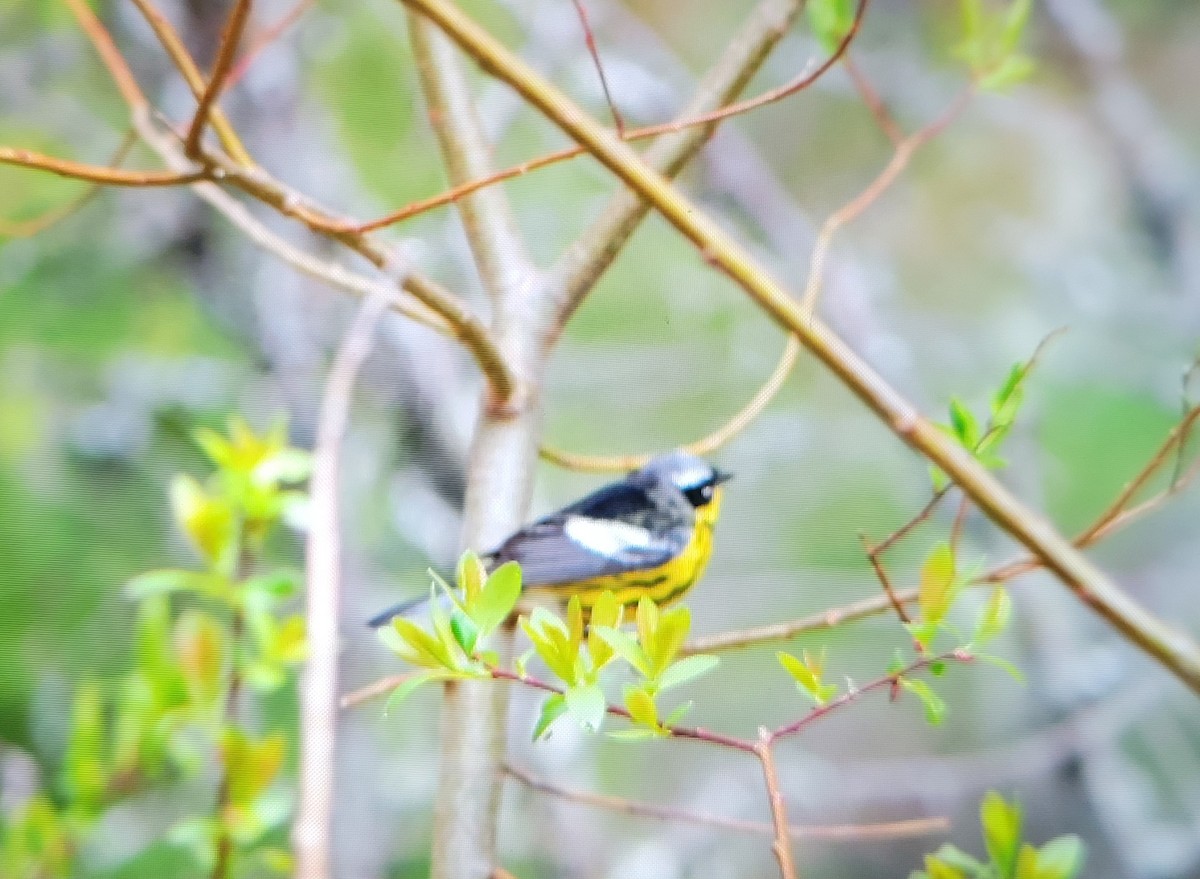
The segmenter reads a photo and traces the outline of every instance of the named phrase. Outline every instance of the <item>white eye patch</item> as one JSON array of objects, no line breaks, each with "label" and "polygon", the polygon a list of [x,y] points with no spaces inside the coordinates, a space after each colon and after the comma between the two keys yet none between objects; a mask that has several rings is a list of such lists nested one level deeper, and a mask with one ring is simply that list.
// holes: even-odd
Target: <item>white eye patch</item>
[{"label": "white eye patch", "polygon": [[617,557],[629,552],[641,552],[657,548],[658,544],[651,532],[644,528],[617,521],[595,519],[582,516],[570,516],[566,521],[564,527],[565,534],[574,542],[592,552],[605,557]]}]

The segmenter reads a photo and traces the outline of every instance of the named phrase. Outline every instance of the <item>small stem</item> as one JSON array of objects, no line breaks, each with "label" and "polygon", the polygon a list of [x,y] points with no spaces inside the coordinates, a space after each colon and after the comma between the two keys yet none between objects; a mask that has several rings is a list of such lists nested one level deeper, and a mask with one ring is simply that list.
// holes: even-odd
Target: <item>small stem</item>
[{"label": "small stem", "polygon": [[[226,826],[226,812],[230,804],[231,782],[227,763],[223,754],[220,767],[221,775],[218,785],[214,809],[218,828],[216,844],[216,853],[211,879],[229,879],[233,847],[233,839]],[[230,625],[231,662],[224,710],[222,728],[227,728],[236,720],[237,708],[243,682],[238,663],[239,644],[244,633],[244,615],[239,607],[234,609]]]},{"label": "small stem", "polygon": [[586,10],[581,0],[572,0],[575,9],[583,30],[587,49],[591,57],[599,79],[604,97],[613,119],[614,126],[619,136],[623,138],[625,134],[625,124],[613,98],[606,74],[597,47],[594,36]]},{"label": "small stem", "polygon": [[[508,775],[528,788],[563,800],[639,817],[704,826],[741,833],[770,836],[774,834],[774,824],[765,822],[737,819],[692,812],[674,807],[640,802],[620,797],[568,789],[536,777],[525,770],[507,764],[505,770]],[[950,823],[944,816],[888,822],[832,825],[788,825],[788,833],[791,837],[832,841],[844,840],[849,841],[907,838],[947,831]]]},{"label": "small stem", "polygon": [[111,186],[136,187],[155,187],[174,186],[192,183],[207,178],[210,174],[208,169],[203,168],[182,173],[170,171],[135,171],[103,166],[92,165],[49,156],[31,150],[0,146],[0,163],[49,172],[63,177]]},{"label": "small stem", "polygon": [[885,594],[895,610],[901,622],[909,625],[912,621],[897,595],[879,557],[879,549],[871,544],[864,534],[860,534],[859,536],[869,560],[884,590]]},{"label": "small stem", "polygon": [[785,802],[781,791],[771,748],[773,740],[772,734],[763,726],[759,731],[759,742],[754,749],[761,763],[768,794],[773,821],[774,833],[773,851],[779,866],[782,879],[797,879],[798,875],[795,868],[791,846]]},{"label": "small stem", "polygon": [[251,0],[235,0],[235,5],[228,18],[222,34],[217,56],[212,72],[206,87],[198,100],[198,105],[184,142],[184,153],[193,159],[199,155],[201,137],[209,119],[210,110],[217,100],[225,85],[225,79],[234,60],[235,53],[251,9]]}]

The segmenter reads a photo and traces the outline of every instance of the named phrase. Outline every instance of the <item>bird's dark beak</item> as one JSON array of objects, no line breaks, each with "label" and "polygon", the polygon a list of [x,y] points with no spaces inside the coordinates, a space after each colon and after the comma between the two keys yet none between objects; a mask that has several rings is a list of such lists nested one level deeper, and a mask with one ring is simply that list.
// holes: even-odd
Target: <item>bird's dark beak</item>
[{"label": "bird's dark beak", "polygon": [[726,482],[732,478],[734,474],[718,470],[715,469],[713,483],[716,485]]}]

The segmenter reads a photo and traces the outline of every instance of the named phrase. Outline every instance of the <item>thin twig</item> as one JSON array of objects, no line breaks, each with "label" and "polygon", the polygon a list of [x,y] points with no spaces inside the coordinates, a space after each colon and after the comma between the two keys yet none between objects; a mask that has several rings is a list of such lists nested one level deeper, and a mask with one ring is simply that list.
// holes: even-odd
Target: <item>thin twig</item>
[{"label": "thin twig", "polygon": [[[508,775],[530,789],[564,800],[625,814],[666,821],[705,826],[741,833],[771,836],[775,827],[770,823],[698,813],[674,807],[635,801],[626,798],[565,788],[534,776],[527,771],[511,765],[504,766]],[[945,832],[951,824],[944,816],[927,818],[857,824],[817,825],[788,825],[788,833],[790,837],[828,841],[853,841],[907,838]]]},{"label": "thin twig", "polygon": [[[15,238],[31,237],[45,231],[77,212],[102,191],[103,185],[94,182],[65,204],[51,209],[36,217],[21,221],[11,221],[0,217],[0,235]],[[129,130],[124,136],[107,163],[109,167],[118,167],[128,155],[137,139],[136,132]]]},{"label": "thin twig", "polygon": [[[707,112],[668,122],[627,130],[623,139],[630,141],[678,132],[690,127],[712,124],[786,99],[809,87],[832,67],[857,35],[869,0],[859,0],[854,23],[834,52],[825,61],[809,72],[804,72],[789,82],[749,99]],[[526,161],[487,176],[463,183],[439,195],[409,205],[389,214],[358,226],[358,231],[372,231],[407,219],[436,207],[448,204],[478,190],[556,163],[583,155],[589,151],[586,147],[576,145]]]},{"label": "thin twig", "polygon": [[860,533],[859,537],[865,552],[873,568],[886,596],[896,612],[902,624],[911,624],[912,620],[897,595],[883,565],[878,547],[874,546],[864,534]]},{"label": "thin twig", "polygon": [[842,64],[863,101],[871,113],[877,124],[894,147],[898,147],[904,138],[904,132],[891,114],[882,98],[854,60],[852,54],[847,51],[842,60]]},{"label": "thin twig", "polygon": [[306,627],[309,649],[301,695],[300,718],[299,800],[292,835],[296,856],[296,879],[325,879],[329,874],[335,783],[335,754],[338,708],[338,650],[342,581],[339,495],[341,447],[349,421],[350,403],[356,378],[371,349],[375,331],[395,292],[386,288],[363,300],[332,361],[319,411],[311,490],[312,523],[308,529]]},{"label": "thin twig", "polygon": [[67,5],[96,49],[124,100],[132,111],[147,107],[148,102],[120,51],[116,46],[107,30],[85,0],[66,0]]},{"label": "thin twig", "polygon": [[299,0],[291,8],[275,22],[261,31],[230,70],[226,80],[226,88],[232,87],[244,76],[263,52],[277,41],[282,35],[305,15],[315,4],[315,0]]},{"label": "thin twig", "polygon": [[612,116],[615,129],[619,136],[625,137],[625,125],[621,114],[613,98],[607,77],[600,57],[586,10],[581,0],[572,0],[573,4],[582,27],[587,49],[595,67],[602,89],[603,94]]},{"label": "thin twig", "polygon": [[[215,855],[211,879],[227,879],[230,875],[234,841],[228,827],[226,813],[230,805],[232,784],[229,768],[229,755],[222,752],[219,769],[220,773],[214,807],[214,814],[218,828],[215,843]],[[228,675],[226,699],[223,709],[223,727],[229,728],[236,719],[238,703],[243,683],[239,657],[245,624],[242,609],[236,608],[233,612],[229,630],[229,641],[233,650]]]},{"label": "thin twig", "polygon": [[974,85],[964,89],[942,114],[933,122],[906,138],[896,147],[890,160],[877,177],[855,198],[834,212],[823,224],[816,240],[811,258],[808,278],[803,295],[801,308],[804,314],[814,314],[824,281],[825,266],[834,236],[843,227],[857,218],[874,203],[907,167],[916,151],[935,137],[955,118],[963,111],[974,93]]},{"label": "thin twig", "polygon": [[798,879],[793,856],[787,818],[786,806],[780,786],[771,746],[774,738],[767,728],[763,727],[759,729],[759,741],[755,749],[761,764],[768,795],[773,822],[774,838],[772,849],[778,863],[782,879]]},{"label": "thin twig", "polygon": [[[166,17],[148,0],[132,0],[149,25],[170,59],[185,81],[195,98],[199,101],[206,91],[206,80],[179,35]],[[250,167],[254,162],[221,108],[214,103],[208,110],[209,121],[224,149],[234,161],[243,166]]]},{"label": "thin twig", "polygon": [[198,101],[198,105],[184,140],[184,151],[191,159],[199,156],[201,136],[209,120],[210,109],[216,102],[225,86],[226,77],[233,63],[238,45],[251,9],[252,0],[235,0],[235,4],[227,20],[221,36],[216,59],[206,86]]},{"label": "thin twig", "polygon": [[209,171],[203,168],[180,173],[169,171],[135,171],[89,164],[48,156],[31,150],[0,146],[0,163],[53,173],[59,176],[110,186],[133,187],[159,187],[185,185],[209,177]]},{"label": "thin twig", "polygon": [[[710,455],[738,435],[763,412],[785,383],[798,357],[801,347],[799,340],[791,334],[772,374],[742,409],[715,431],[682,447],[685,451],[698,456]],[[564,468],[582,472],[624,472],[642,467],[651,458],[652,454],[641,454],[610,456],[596,456],[570,452],[544,444],[539,448],[542,458]]]}]

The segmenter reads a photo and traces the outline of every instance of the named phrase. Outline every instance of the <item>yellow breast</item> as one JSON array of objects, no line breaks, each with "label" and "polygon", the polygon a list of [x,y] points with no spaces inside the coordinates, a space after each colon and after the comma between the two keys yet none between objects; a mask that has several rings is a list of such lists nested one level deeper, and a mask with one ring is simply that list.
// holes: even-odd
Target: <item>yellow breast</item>
[{"label": "yellow breast", "polygon": [[584,609],[589,609],[604,592],[612,591],[620,604],[635,606],[644,595],[662,606],[678,600],[700,580],[712,552],[714,527],[719,514],[722,490],[718,486],[710,503],[695,509],[695,524],[690,541],[680,553],[661,566],[632,572],[605,576],[553,589],[556,594],[578,594]]}]

